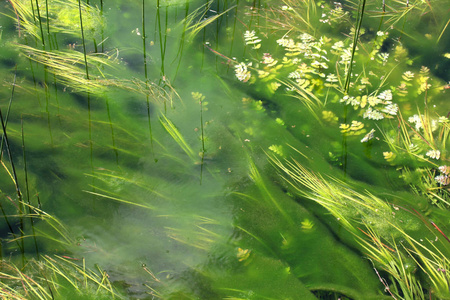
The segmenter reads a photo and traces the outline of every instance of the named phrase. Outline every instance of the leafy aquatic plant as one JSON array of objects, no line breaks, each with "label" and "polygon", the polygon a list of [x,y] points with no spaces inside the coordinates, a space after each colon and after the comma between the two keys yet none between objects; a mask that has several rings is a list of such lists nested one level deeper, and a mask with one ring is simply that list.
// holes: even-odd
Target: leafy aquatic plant
[{"label": "leafy aquatic plant", "polygon": [[[412,299],[423,298],[424,293],[436,294],[441,299],[446,299],[449,295],[448,276],[446,272],[448,264],[448,241],[445,234],[434,231],[425,220],[417,221],[421,216],[417,212],[407,211],[398,204],[389,205],[386,201],[368,192],[361,194],[347,184],[334,178],[327,179],[306,169],[295,161],[282,161],[271,155],[272,162],[280,170],[281,174],[294,189],[296,194],[310,199],[324,207],[335,217],[337,223],[341,224],[353,234],[362,247],[364,252],[371,258],[378,276],[385,287],[387,292],[395,298],[406,299]],[[389,273],[389,281],[385,280],[378,270]],[[421,278],[422,275],[426,278],[424,282]],[[421,238],[415,238],[411,235],[419,236]]]},{"label": "leafy aquatic plant", "polygon": [[[268,95],[283,94],[299,100],[308,108],[318,121],[327,126],[336,126],[345,141],[344,146],[358,137],[361,142],[371,144],[373,139],[380,140],[380,133],[389,148],[383,151],[383,156],[391,164],[403,169],[406,182],[422,194],[428,194],[433,204],[447,205],[448,193],[444,186],[448,184],[447,174],[437,171],[438,167],[446,169],[448,136],[448,116],[437,108],[443,103],[441,99],[447,85],[431,75],[427,67],[422,66],[420,71],[411,66],[413,62],[408,56],[408,51],[400,41],[386,48],[385,44],[393,42],[389,35],[396,35],[396,29],[387,29],[369,33],[363,28],[357,30],[351,26],[351,20],[341,4],[335,4],[334,9],[307,1],[301,2],[268,11],[268,29],[284,30],[277,42],[278,48],[265,52],[264,48],[273,49],[272,45],[263,46],[265,42],[254,30],[244,33],[243,41],[250,49],[250,58],[245,62],[235,63],[235,75],[240,81],[255,85],[257,90]],[[412,161],[421,161],[419,172],[423,173],[417,183],[412,183],[406,173],[411,171],[401,152],[410,155],[413,148]],[[350,29],[347,38],[336,32],[336,28]],[[413,15],[421,4],[415,2],[407,11]],[[419,112],[415,115],[410,103],[414,98]],[[391,18],[382,25],[392,24]],[[279,18],[272,15],[273,11],[278,12]],[[321,28],[321,31],[313,31],[312,28]],[[423,187],[422,182],[430,182]],[[345,105],[343,110],[338,104]],[[296,26],[291,20],[297,20]],[[431,176],[435,180],[426,180]],[[338,129],[335,123],[340,123]],[[395,128],[402,128],[398,132]]]},{"label": "leafy aquatic plant", "polygon": [[86,268],[84,259],[80,264],[76,259],[66,256],[54,256],[44,255],[40,261],[34,260],[29,261],[25,269],[17,267],[14,263],[6,261],[1,262],[1,270],[0,275],[2,278],[0,296],[6,299],[46,299],[71,298],[75,297],[78,299],[123,299],[123,298],[109,280],[106,272],[99,268],[95,271]]},{"label": "leafy aquatic plant", "polygon": [[14,9],[18,22],[18,26],[22,28],[24,34],[30,35],[42,42],[44,38],[41,27],[43,23],[47,22],[48,26],[47,31],[48,34],[60,34],[69,35],[81,39],[81,33],[79,13],[80,9],[83,16],[83,27],[86,39],[91,39],[99,36],[106,25],[100,9],[82,2],[80,8],[77,0],[66,1],[54,0],[46,1],[47,13],[44,18],[42,13],[38,14],[39,6],[33,5],[33,1],[19,0],[12,0],[10,2]]},{"label": "leafy aquatic plant", "polygon": [[[417,15],[430,8],[417,1],[403,8],[395,6],[386,21],[384,11],[377,15],[382,19],[378,29],[360,23],[363,17],[365,1],[361,5],[356,18],[357,26],[352,26],[352,12],[339,3],[330,8],[327,4],[310,1],[287,1],[285,6],[260,11],[267,19],[267,24],[255,30],[248,30],[242,36],[249,52],[248,58],[235,64],[235,76],[241,81],[251,85],[261,94],[270,96],[287,95],[302,102],[322,126],[333,126],[335,134],[340,131],[342,138],[341,150],[347,157],[347,144],[359,142],[369,149],[375,145],[380,150],[377,162],[383,159],[392,165],[410,188],[409,193],[428,197],[431,203],[442,209],[448,209],[449,185],[447,168],[448,124],[447,111],[438,108],[444,103],[443,96],[447,85],[431,74],[429,69],[423,66],[419,70],[409,56],[406,44],[392,39],[406,32],[398,29],[400,20]],[[448,298],[447,258],[448,250],[447,238],[435,223],[426,221],[417,211],[418,203],[395,202],[400,206],[392,204],[368,191],[361,193],[349,185],[348,179],[342,180],[313,172],[293,158],[286,158],[278,146],[272,145],[270,159],[298,196],[312,200],[326,209],[343,226],[354,235],[355,239],[372,260],[376,274],[385,287],[385,292],[396,299],[421,299],[433,294],[442,299]],[[280,31],[276,47],[260,36],[266,35],[268,30]],[[341,163],[345,172],[347,162],[344,158]],[[354,3],[353,12],[357,11],[358,4]],[[417,107],[415,114],[411,103]],[[444,14],[444,24],[448,23]],[[342,31],[348,32],[344,37]]]}]

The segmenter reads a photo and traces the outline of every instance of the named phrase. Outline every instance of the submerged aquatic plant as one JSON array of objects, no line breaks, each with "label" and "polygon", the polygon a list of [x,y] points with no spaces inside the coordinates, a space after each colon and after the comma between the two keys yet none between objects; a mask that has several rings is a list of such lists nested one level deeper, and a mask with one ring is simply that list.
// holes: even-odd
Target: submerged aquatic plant
[{"label": "submerged aquatic plant", "polygon": [[41,26],[44,21],[49,23],[48,34],[60,34],[69,35],[81,39],[79,10],[83,16],[83,29],[86,39],[91,39],[101,34],[106,25],[104,17],[99,9],[84,2],[79,5],[78,0],[61,1],[63,0],[50,0],[46,1],[47,13],[44,20],[40,13],[36,15],[35,10],[39,11],[39,6],[33,6],[33,1],[21,0],[11,0],[10,2],[14,9],[18,22],[18,26],[23,29],[23,32],[32,36],[39,40],[44,40]]},{"label": "submerged aquatic plant", "polygon": [[[432,117],[427,108],[423,114],[419,113],[410,117],[407,121],[399,113],[398,120],[399,131],[393,128],[387,128],[383,131],[384,139],[392,154],[388,159],[390,163],[398,168],[401,172],[401,176],[414,192],[420,195],[424,195],[428,197],[431,203],[443,209],[447,209],[450,204],[450,194],[447,186],[448,184],[446,163],[448,159],[447,147],[449,140],[450,127],[447,117],[436,114],[436,118]],[[416,165],[416,167],[411,167],[411,164]]]},{"label": "submerged aquatic plant", "polygon": [[213,15],[206,18],[207,13],[209,12],[211,8],[212,2],[208,1],[203,5],[199,7],[192,12],[183,20],[186,32],[189,32],[188,38],[191,40],[201,31],[206,27],[210,25],[216,21],[222,16],[233,9],[236,6],[233,6],[222,12]]},{"label": "submerged aquatic plant", "polygon": [[[429,196],[432,203],[443,207],[448,204],[447,177],[436,169],[447,160],[448,128],[448,118],[437,109],[431,108],[433,103],[439,103],[441,96],[445,91],[445,84],[430,74],[430,70],[423,65],[419,70],[410,67],[413,63],[404,44],[398,41],[387,49],[384,45],[398,34],[392,19],[382,20],[386,29],[368,34],[359,21],[356,29],[353,25],[349,14],[341,4],[335,4],[334,8],[308,1],[288,2],[286,7],[266,11],[267,27],[258,28],[262,34],[269,28],[281,31],[276,50],[263,50],[273,48],[266,40],[258,38],[258,31],[247,31],[244,35],[244,43],[250,46],[257,40],[258,50],[249,49],[250,57],[243,62],[236,61],[235,74],[238,80],[255,85],[255,89],[267,95],[284,94],[301,101],[319,122],[332,123],[343,136],[345,149],[347,142],[358,136],[361,143],[380,144],[380,132],[387,146],[380,154],[392,165],[401,170],[411,171],[405,155],[418,162],[423,174],[420,180],[426,186],[406,180],[407,184]],[[412,7],[389,13],[402,19],[405,13],[415,15],[422,9],[430,9],[418,2],[413,2]],[[425,102],[425,108],[417,107],[417,114],[413,114],[410,103],[414,99]],[[335,30],[348,30],[347,38]],[[339,103],[345,106],[344,110],[338,107]],[[324,30],[313,31],[316,27]],[[403,116],[409,117],[407,122]]]},{"label": "submerged aquatic plant", "polygon": [[[266,16],[266,24],[256,29],[250,28],[242,37],[249,53],[248,58],[238,59],[235,65],[235,75],[239,81],[254,85],[254,89],[266,97],[285,94],[302,101],[318,121],[334,126],[333,132],[340,132],[343,138],[342,151],[347,155],[349,141],[359,140],[369,152],[373,144],[381,150],[377,154],[391,165],[410,188],[409,192],[419,197],[426,196],[433,205],[445,210],[449,208],[449,178],[447,170],[449,133],[448,118],[439,108],[446,84],[432,75],[428,67],[417,68],[409,57],[406,43],[392,39],[404,34],[404,28],[399,29],[398,23],[407,17],[418,16],[424,11],[431,13],[432,8],[418,1],[402,8],[396,2],[389,12],[376,14],[382,19],[377,31],[373,26],[364,27],[362,20],[365,2],[353,4],[355,9],[362,4],[357,16],[357,25],[353,26],[350,14],[343,5],[336,3],[330,8],[327,4],[310,1],[286,1],[284,7],[261,10],[260,14]],[[447,268],[448,246],[445,234],[432,222],[426,221],[414,208],[431,215],[431,210],[425,211],[419,202],[406,204],[403,200],[385,200],[368,191],[359,192],[346,181],[311,171],[293,158],[286,158],[273,144],[269,149],[277,155],[269,155],[270,159],[293,189],[289,191],[301,197],[310,199],[322,206],[341,224],[354,235],[355,239],[374,262],[375,271],[389,295],[396,299],[421,299],[433,294],[444,299],[449,297]],[[267,35],[267,29],[278,30],[277,48],[267,40],[257,37]],[[431,225],[445,237],[442,242]],[[415,113],[410,105],[415,99],[417,108]],[[257,41],[258,49],[250,49],[253,41]],[[344,37],[342,31],[348,32]]]},{"label": "submerged aquatic plant", "polygon": [[[338,223],[343,224],[346,229],[350,231],[374,264],[374,268],[381,281],[385,286],[385,291],[397,299],[422,299],[428,290],[430,294],[436,294],[441,299],[449,298],[449,280],[447,270],[449,264],[448,257],[448,242],[444,233],[437,234],[427,225],[425,220],[420,224],[415,219],[424,218],[411,212],[401,212],[402,208],[395,204],[391,205],[387,202],[368,192],[364,194],[358,193],[348,184],[334,178],[326,178],[310,171],[294,160],[286,160],[282,161],[270,155],[271,160],[281,172],[281,176],[293,187],[295,192],[301,196],[308,198],[326,208],[336,219]],[[421,270],[426,278],[425,282],[414,275]],[[386,281],[377,271],[387,272],[390,278]],[[421,236],[420,241],[412,236],[412,234]],[[358,231],[362,232],[366,235],[361,236]],[[438,228],[432,221],[432,225]]]},{"label": "submerged aquatic plant", "polygon": [[[445,275],[431,271],[432,266],[446,272],[445,247],[427,245],[425,250],[406,230],[415,231],[418,225],[411,216],[403,219],[394,216],[400,208],[367,191],[359,192],[345,181],[310,171],[296,160],[287,160],[291,150],[277,134],[267,135],[268,149],[274,153],[272,161],[294,188],[290,198],[281,188],[274,188],[281,180],[269,180],[259,160],[251,160],[244,168],[249,174],[245,178],[233,177],[233,191],[236,185],[245,192],[232,192],[235,196],[232,239],[215,228],[227,223],[199,214],[189,215],[190,227],[164,226],[164,232],[171,240],[206,253],[208,262],[203,266],[183,260],[188,270],[179,275],[154,273],[144,265],[143,269],[155,285],[149,286],[155,297],[164,298],[157,288],[163,277],[177,289],[179,281],[186,280],[189,291],[170,294],[170,298],[273,298],[279,296],[273,287],[290,286],[283,294],[292,298],[313,299],[312,288],[319,296],[322,289],[336,290],[338,284],[353,286],[342,279],[342,273],[349,272],[358,282],[357,292],[347,288],[349,297],[362,298],[367,276],[357,268],[353,270],[348,267],[360,266],[359,255],[335,242],[321,221],[294,200],[304,196],[325,207],[338,221],[336,227],[342,224],[357,237],[365,251],[382,271],[380,278],[386,277],[391,297],[423,297],[429,290],[445,298]],[[406,48],[400,44],[393,50],[386,46],[394,31],[385,25],[377,30],[352,25],[351,13],[346,6],[336,3],[330,6],[324,2],[286,0],[283,6],[266,10],[267,23],[254,29],[250,24],[259,16],[252,13],[249,24],[242,32],[242,42],[250,58],[235,62],[235,74],[238,79],[261,89],[267,98],[286,94],[304,103],[320,124],[332,125],[333,134],[365,143],[368,148],[379,141],[380,133],[388,140],[387,127],[401,120],[406,133],[395,136],[398,140],[414,140],[414,144],[393,142],[379,152],[391,164],[403,167],[403,149],[414,158],[423,157],[423,174],[435,184],[445,185],[448,177],[445,145],[448,133],[424,130],[427,122],[417,121],[408,123],[401,118],[407,104],[402,99],[425,96],[429,99],[439,94],[437,81],[427,71],[409,67],[400,80],[392,80],[397,69],[409,64]],[[71,48],[66,51],[20,46],[23,53],[45,67],[71,89],[99,95],[109,87],[118,87],[152,96],[153,100],[165,103],[178,96],[166,76],[165,61],[167,36],[159,29],[163,78],[158,85],[148,81],[145,30],[143,21],[145,81],[112,75],[116,61],[114,55],[99,55]],[[160,203],[149,203],[148,194],[168,200],[147,183],[158,179],[147,176],[140,180],[103,169],[87,175],[94,178],[91,195],[114,201],[122,208],[135,207],[141,212],[158,212]],[[73,265],[69,258],[62,259],[44,256],[45,264],[52,269],[48,272],[56,283],[61,276],[78,293],[93,288],[101,292],[92,296],[100,299],[102,292],[111,298],[115,295],[105,272],[101,270],[94,275],[84,267],[85,261]],[[192,142],[183,132],[182,122],[165,112],[159,119],[164,133],[171,136],[178,151],[174,154],[161,145],[163,156],[181,163],[168,171],[170,177],[188,164],[189,177],[199,158]],[[184,29],[191,32],[190,39],[235,7],[214,11],[211,1],[189,16],[187,0]],[[243,100],[245,105],[252,106],[262,116],[273,114],[273,124],[281,133],[295,128],[283,114],[292,110],[276,112],[264,101]],[[334,268],[321,277],[313,275],[310,267],[302,263],[299,253],[316,258],[336,256]],[[206,105],[203,94],[193,92],[192,97],[200,105],[201,161],[202,166],[208,140],[204,130]],[[252,119],[245,126],[242,149],[257,140],[258,131],[266,130],[267,118],[259,123]],[[67,34],[81,40],[81,29],[64,31],[64,26],[78,20],[68,18],[66,23],[46,17],[50,33]],[[90,12],[94,20],[98,12],[78,1],[85,34],[89,32]],[[37,39],[41,17],[37,17],[31,14],[22,18]],[[119,148],[113,148],[134,158],[131,164],[141,164],[145,159],[130,146]],[[131,138],[126,143],[143,145],[138,134],[126,132]],[[266,28],[271,30],[270,35],[280,34],[278,42],[268,45]],[[211,171],[215,181],[221,172],[232,173],[230,167]],[[168,215],[160,213],[159,217],[175,222],[181,214]],[[415,120],[426,119],[407,110],[404,115]],[[158,0],[156,26],[161,30],[160,4]],[[413,257],[415,268],[405,268],[404,260]],[[42,283],[32,283],[28,290],[41,291]],[[49,12],[61,1],[48,1]],[[414,275],[414,269],[420,269],[426,279]],[[120,188],[128,184],[133,192],[128,194]],[[426,8],[426,4],[414,1],[413,6]],[[61,225],[52,219],[55,231]],[[329,282],[330,275],[338,283],[334,285]],[[167,34],[168,5],[165,9]],[[253,293],[252,283],[257,285],[258,291]],[[136,197],[136,191],[141,191],[144,197]],[[401,244],[402,239],[408,240],[406,247]],[[150,117],[150,106],[147,100],[147,112]],[[346,38],[339,32],[344,32],[351,37]],[[318,266],[328,267],[319,260]],[[388,25],[399,23],[393,19]],[[100,31],[92,30],[94,37]],[[177,204],[184,202],[168,199]],[[419,145],[418,140],[426,141]]]},{"label": "submerged aquatic plant", "polygon": [[84,260],[74,258],[66,256],[54,256],[44,255],[40,261],[34,260],[29,261],[25,269],[21,269],[12,263],[7,261],[2,261],[0,266],[2,270],[0,273],[2,280],[0,284],[0,296],[5,299],[52,299],[74,297],[81,297],[91,299],[123,299],[123,297],[111,283],[106,272],[98,267],[95,271],[86,268]]}]

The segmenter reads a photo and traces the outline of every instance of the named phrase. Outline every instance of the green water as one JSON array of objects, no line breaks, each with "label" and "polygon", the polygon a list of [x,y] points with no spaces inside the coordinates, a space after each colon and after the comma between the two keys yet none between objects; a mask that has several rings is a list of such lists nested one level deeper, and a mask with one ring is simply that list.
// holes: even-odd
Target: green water
[{"label": "green water", "polygon": [[[416,192],[421,178],[410,179],[415,187],[401,177],[406,166],[414,170],[431,166],[405,157],[402,166],[392,164],[382,156],[387,150],[381,130],[393,135],[400,131],[396,118],[372,127],[378,128],[377,138],[368,143],[360,143],[363,136],[342,135],[339,124],[362,116],[325,88],[312,90],[326,105],[323,109],[318,109],[318,118],[283,88],[274,92],[267,89],[265,82],[242,83],[236,78],[234,62],[257,62],[266,51],[274,54],[283,52],[275,42],[287,32],[273,29],[265,17],[284,4],[282,1],[207,1],[210,6],[196,21],[228,11],[192,37],[184,19],[197,9],[203,12],[205,1],[161,1],[159,9],[154,1],[146,1],[143,13],[141,1],[89,1],[93,8],[84,10],[84,41],[87,53],[105,52],[110,66],[96,62],[89,65],[90,82],[103,76],[114,80],[88,90],[85,80],[81,85],[59,74],[53,75],[51,66],[29,60],[17,43],[40,50],[78,52],[79,73],[75,77],[85,79],[83,41],[75,1],[67,16],[62,8],[51,13],[48,35],[44,1],[40,1],[44,46],[38,37],[42,36],[38,24],[35,39],[25,28],[18,30],[14,6],[2,3],[0,72],[3,87],[0,93],[3,118],[12,99],[6,132],[23,198],[59,220],[67,228],[66,239],[44,220],[23,226],[25,235],[37,232],[36,242],[29,236],[21,252],[19,243],[9,242],[11,229],[20,236],[20,219],[15,204],[18,199],[16,188],[6,169],[12,174],[6,146],[2,149],[5,167],[1,169],[2,208],[7,217],[1,220],[2,259],[19,263],[39,255],[62,255],[91,268],[101,267],[125,299],[390,299],[374,268],[393,286],[394,281],[357,242],[355,236],[366,238],[364,222],[381,222],[375,213],[358,219],[361,212],[354,211],[356,227],[362,231],[350,233],[337,217],[301,193],[308,189],[285,182],[287,176],[271,163],[267,155],[289,160],[294,159],[316,174],[343,181],[359,194],[368,191],[389,204],[405,232],[418,240],[436,240],[436,249],[447,255],[450,250],[443,234],[449,233],[448,188],[437,186],[444,201],[434,204],[423,192]],[[389,78],[396,85],[409,68],[418,73],[422,64],[429,67],[435,86],[444,86],[449,80],[449,59],[443,57],[450,40],[447,29],[448,12],[438,10],[446,1],[435,1],[426,29],[413,17],[394,23],[395,30],[382,46],[393,58],[395,42],[401,39],[411,62],[399,61]],[[444,116],[450,111],[448,93],[444,88],[429,91],[429,113]],[[401,99],[400,108],[405,118],[424,110],[423,95]],[[425,293],[447,300],[450,294],[435,290],[417,265],[413,274],[422,282]],[[379,18],[365,18],[363,25],[367,33],[364,42],[375,37],[381,23]],[[348,27],[316,27],[316,38],[324,34],[349,40],[343,33]],[[244,33],[254,29],[264,38],[261,50],[245,44]],[[383,238],[405,239],[383,222],[375,227]],[[448,138],[440,145],[442,159],[433,168],[448,163]],[[60,299],[82,299],[69,288],[55,297]],[[332,111],[340,121],[327,122],[319,110]],[[310,12],[316,23],[322,6],[332,6],[329,2],[313,4],[319,12]],[[356,4],[344,3],[349,15],[356,15]],[[368,11],[381,11],[381,3],[369,2]],[[418,258],[410,255],[404,265],[415,265]],[[58,16],[66,27],[56,31]],[[438,225],[443,235],[431,225],[430,219]],[[201,104],[192,93],[202,93]],[[423,42],[427,33],[433,45]],[[145,20],[145,40],[143,41],[143,15]],[[59,1],[47,1],[50,7]]]}]

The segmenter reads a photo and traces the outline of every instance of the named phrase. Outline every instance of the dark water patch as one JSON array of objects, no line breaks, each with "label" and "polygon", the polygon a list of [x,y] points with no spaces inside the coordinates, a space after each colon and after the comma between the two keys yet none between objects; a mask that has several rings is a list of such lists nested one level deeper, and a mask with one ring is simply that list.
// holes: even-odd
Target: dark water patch
[{"label": "dark water patch", "polygon": [[[139,74],[144,74],[144,64],[141,53],[122,53],[121,61],[131,70]],[[148,64],[146,65],[151,65],[151,61],[150,57],[147,57]]]},{"label": "dark water patch", "polygon": [[88,107],[91,111],[99,111],[104,109],[105,108],[103,99],[92,94],[87,95],[84,93],[76,93],[76,92],[70,94],[72,99],[81,107],[85,107],[87,111]]},{"label": "dark water patch", "polygon": [[353,298],[351,298],[343,294],[333,291],[321,290],[315,289],[311,291],[317,298],[317,299],[326,300],[353,300]]},{"label": "dark water patch", "polygon": [[[131,96],[125,100],[124,103],[125,110],[132,116],[136,118],[147,118],[148,116],[148,108],[145,96],[139,97],[133,96]],[[150,112],[151,116],[155,115],[156,111],[156,108],[154,104],[150,102],[148,105],[150,106]]]},{"label": "dark water patch", "polygon": [[174,299],[186,297],[194,297],[200,299],[219,299],[220,297],[218,293],[213,289],[212,285],[212,281],[200,271],[193,269],[187,270],[171,279],[175,282],[180,281],[188,288],[187,294],[181,293],[183,292],[170,295]]},{"label": "dark water patch", "polygon": [[1,58],[0,61],[0,65],[1,63],[4,67],[9,68],[14,68],[15,64],[16,66],[17,61],[13,58],[7,57],[9,58]]}]

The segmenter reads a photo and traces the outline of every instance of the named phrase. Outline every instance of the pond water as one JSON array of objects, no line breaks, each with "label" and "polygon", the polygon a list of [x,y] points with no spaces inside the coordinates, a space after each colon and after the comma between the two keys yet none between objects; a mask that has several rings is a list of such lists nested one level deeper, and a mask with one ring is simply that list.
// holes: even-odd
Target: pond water
[{"label": "pond water", "polygon": [[[361,28],[357,26],[359,3],[322,1],[168,1],[30,1],[12,0],[1,4],[0,76],[3,84],[1,110],[4,121],[1,184],[3,218],[1,224],[2,256],[5,261],[19,265],[24,274],[28,273],[27,262],[55,256],[89,269],[105,271],[119,298],[140,299],[381,299],[386,298],[409,299],[409,294],[449,300],[447,263],[450,246],[446,233],[450,232],[448,175],[449,101],[449,12],[439,9],[446,1],[386,4],[386,14],[378,1],[368,1]],[[49,287],[53,292],[40,299],[109,299],[108,290],[90,286],[91,295],[63,284],[61,288]],[[361,30],[357,49],[351,47],[355,30]]]}]

